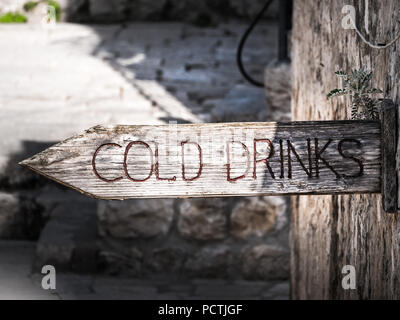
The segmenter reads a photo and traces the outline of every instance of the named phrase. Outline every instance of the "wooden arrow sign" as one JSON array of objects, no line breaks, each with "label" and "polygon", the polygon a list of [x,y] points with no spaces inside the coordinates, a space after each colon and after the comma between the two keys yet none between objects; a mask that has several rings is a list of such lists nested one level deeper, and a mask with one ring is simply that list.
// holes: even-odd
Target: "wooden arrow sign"
[{"label": "wooden arrow sign", "polygon": [[105,199],[235,196],[298,194],[365,193],[381,193],[382,181],[383,150],[381,121],[320,121],[315,122],[198,124],[139,126],[96,126],[81,134],[65,140],[20,163],[49,178],[93,197]]}]

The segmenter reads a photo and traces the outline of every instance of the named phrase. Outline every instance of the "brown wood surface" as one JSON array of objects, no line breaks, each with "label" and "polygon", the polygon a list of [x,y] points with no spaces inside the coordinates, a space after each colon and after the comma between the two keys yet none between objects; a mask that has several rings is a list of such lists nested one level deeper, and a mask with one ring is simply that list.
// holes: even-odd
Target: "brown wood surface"
[{"label": "brown wood surface", "polygon": [[[400,299],[400,220],[398,214],[393,215],[383,212],[381,195],[327,195],[325,196],[295,196],[292,201],[291,238],[291,290],[293,299]],[[293,120],[332,120],[351,119],[350,108],[343,107],[351,102],[345,97],[330,100],[326,100],[326,94],[334,88],[340,87],[341,83],[333,72],[342,69],[346,71],[363,66],[374,70],[373,86],[385,90],[384,96],[393,100],[398,108],[400,93],[400,73],[399,42],[384,50],[372,49],[361,41],[354,30],[346,30],[341,27],[343,5],[352,5],[356,8],[357,24],[360,30],[374,43],[384,43],[394,38],[400,31],[400,1],[395,0],[369,1],[369,32],[368,36],[364,27],[365,1],[326,1],[318,0],[314,1],[294,0],[291,58],[292,62],[292,108]],[[356,290],[344,290],[341,284],[343,276],[342,269],[344,265],[353,265],[356,269]]]},{"label": "brown wood surface", "polygon": [[380,106],[381,129],[382,161],[382,205],[385,212],[390,213],[397,213],[398,203],[398,186],[396,164],[397,136],[397,111],[392,101],[388,99],[383,101]]},{"label": "brown wood surface", "polygon": [[26,166],[52,179],[92,196],[104,199],[231,196],[291,194],[366,193],[380,192],[381,182],[380,122],[376,121],[324,121],[319,122],[263,123],[198,124],[180,125],[94,127],[82,134],[66,140],[22,162]]}]

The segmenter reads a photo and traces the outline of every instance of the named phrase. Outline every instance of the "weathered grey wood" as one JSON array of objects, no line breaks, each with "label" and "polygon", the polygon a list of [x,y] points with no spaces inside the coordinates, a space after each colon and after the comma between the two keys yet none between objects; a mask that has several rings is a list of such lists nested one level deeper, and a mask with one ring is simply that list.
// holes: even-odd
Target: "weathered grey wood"
[{"label": "weathered grey wood", "polygon": [[380,108],[380,115],[382,127],[381,126],[382,142],[382,206],[386,213],[396,213],[397,209],[398,183],[397,179],[396,160],[397,138],[397,113],[394,104],[391,100],[387,99],[382,102]]},{"label": "weathered grey wood", "polygon": [[[356,195],[293,196],[291,223],[291,293],[293,299],[400,299],[400,216],[389,214],[383,211],[381,194],[371,195]],[[318,0],[312,1],[294,0],[291,58],[292,104],[293,121],[351,119],[350,100],[346,97],[327,100],[326,95],[329,91],[342,85],[341,81],[333,73],[341,69],[348,71],[363,66],[374,71],[372,86],[385,90],[385,96],[393,100],[397,106],[400,99],[400,67],[399,42],[384,50],[373,49],[363,43],[353,29],[342,29],[342,19],[346,16],[342,12],[344,5],[353,5],[356,10],[357,25],[362,33],[373,43],[386,43],[394,38],[400,31],[398,22],[400,18],[400,0],[371,0],[367,1],[343,0],[328,1]],[[342,286],[342,268],[346,265],[353,265],[356,270],[356,290],[344,290]],[[369,5],[369,35],[365,29],[365,4]]]},{"label": "weathered grey wood", "polygon": [[293,194],[362,193],[380,192],[381,157],[380,146],[380,123],[376,121],[324,121],[319,122],[263,123],[200,124],[190,125],[126,126],[94,127],[82,134],[66,140],[22,162],[26,166],[50,178],[94,197],[106,199],[231,196]]}]

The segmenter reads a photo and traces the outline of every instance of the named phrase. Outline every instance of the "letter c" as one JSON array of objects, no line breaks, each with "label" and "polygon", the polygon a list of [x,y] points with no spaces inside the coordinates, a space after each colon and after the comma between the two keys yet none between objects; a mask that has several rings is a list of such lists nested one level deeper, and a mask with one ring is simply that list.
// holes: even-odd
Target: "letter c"
[{"label": "letter c", "polygon": [[96,150],[93,156],[92,161],[92,166],[94,174],[101,180],[105,182],[114,182],[122,179],[123,178],[122,176],[112,179],[107,179],[101,176],[100,175],[97,170],[96,165],[96,158],[99,152],[103,147],[108,146],[116,146],[120,148],[122,147],[121,145],[114,143],[107,143],[100,145]]},{"label": "letter c", "polygon": [[216,313],[216,311],[212,311],[213,308],[218,306],[216,305],[211,305],[209,309],[210,310],[210,314],[211,314],[215,315]]}]

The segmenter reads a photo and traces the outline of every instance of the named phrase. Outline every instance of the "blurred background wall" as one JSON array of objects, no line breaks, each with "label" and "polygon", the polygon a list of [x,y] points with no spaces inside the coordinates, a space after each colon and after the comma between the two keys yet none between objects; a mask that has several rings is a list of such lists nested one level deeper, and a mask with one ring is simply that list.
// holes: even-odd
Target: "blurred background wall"
[{"label": "blurred background wall", "polygon": [[[107,23],[111,26],[59,24],[53,31],[45,33],[33,25],[26,30],[10,26],[2,36],[3,41],[19,40],[17,45],[19,56],[11,45],[7,57],[18,57],[25,69],[15,69],[16,97],[7,95],[7,123],[17,118],[16,113],[24,116],[24,125],[18,121],[6,135],[22,143],[21,151],[5,156],[0,172],[0,239],[28,239],[36,241],[35,271],[45,264],[54,264],[58,270],[88,273],[103,272],[108,274],[141,277],[241,279],[283,283],[283,295],[287,294],[289,273],[289,205],[286,197],[221,198],[112,201],[99,201],[87,198],[17,166],[19,161],[72,134],[104,121],[135,124],[145,122],[176,120],[180,122],[275,121],[290,120],[290,86],[288,65],[268,68],[267,98],[263,88],[255,88],[245,82],[236,65],[236,51],[241,35],[265,2],[248,0],[195,1],[167,0],[60,0],[61,20],[83,23]],[[262,81],[264,68],[277,57],[277,0],[266,15],[263,23],[253,33],[244,54],[244,61],[248,69]],[[30,18],[37,14],[38,8],[27,11],[23,8],[27,1],[0,0],[0,11],[21,11]],[[154,117],[154,110],[161,106],[174,110],[178,105],[188,109],[191,116],[183,119],[178,116]],[[53,105],[43,111],[44,117],[33,116],[48,103]],[[45,64],[57,56],[54,68]],[[29,83],[19,81],[29,73]],[[37,43],[27,44],[32,37],[38,39]],[[11,133],[18,129],[24,132],[18,135]],[[26,95],[27,103],[17,100]],[[36,95],[44,96],[36,101]]]},{"label": "blurred background wall", "polygon": [[[160,0],[156,1],[148,0],[58,0],[61,10],[61,20],[66,21],[92,23],[111,23],[127,21],[185,21],[194,23],[203,26],[210,25],[233,18],[240,18],[249,19],[255,16],[266,1],[260,0],[220,0],[216,1],[208,0],[199,1],[193,0]],[[0,8],[4,10],[14,9],[21,9],[27,1],[13,0],[0,0]],[[275,1],[271,6],[265,16],[267,18],[277,18],[278,12],[278,1]]]}]

